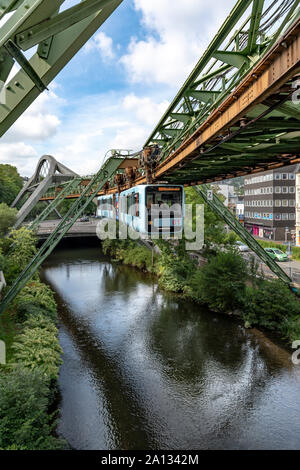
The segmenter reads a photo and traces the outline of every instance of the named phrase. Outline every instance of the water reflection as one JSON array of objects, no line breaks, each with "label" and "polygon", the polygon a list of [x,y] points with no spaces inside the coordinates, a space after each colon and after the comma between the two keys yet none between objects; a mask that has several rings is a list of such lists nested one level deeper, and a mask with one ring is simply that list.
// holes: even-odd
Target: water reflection
[{"label": "water reflection", "polygon": [[288,448],[299,448],[300,416],[299,394],[300,384],[299,368],[291,366],[289,354],[257,332],[250,332],[241,327],[238,321],[207,312],[194,305],[160,292],[152,279],[132,269],[110,263],[97,249],[59,251],[45,264],[45,276],[59,294],[62,324],[60,338],[65,354],[60,380],[63,399],[59,429],[76,449],[141,449]]}]

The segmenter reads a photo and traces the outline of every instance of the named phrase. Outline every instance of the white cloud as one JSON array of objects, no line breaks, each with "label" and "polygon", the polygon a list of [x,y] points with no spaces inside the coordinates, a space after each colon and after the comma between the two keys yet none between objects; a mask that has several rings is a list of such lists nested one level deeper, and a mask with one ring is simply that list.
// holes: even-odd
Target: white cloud
[{"label": "white cloud", "polygon": [[143,123],[144,123],[148,126],[154,126],[159,120],[163,114],[167,109],[170,103],[166,100],[159,103],[154,102],[150,97],[142,97],[144,98],[137,97],[133,92],[125,97],[123,101],[124,109],[129,111],[133,111],[138,119]]},{"label": "white cloud", "polygon": [[200,58],[205,49],[223,22],[231,7],[235,4],[235,0],[226,0],[222,2],[209,2],[202,0],[148,0],[134,0],[135,8],[142,13],[142,22],[147,32],[146,39],[142,40],[132,37],[127,54],[121,58],[121,63],[124,65],[131,82],[164,83],[174,86],[180,85],[187,77]]},{"label": "white cloud", "polygon": [[127,149],[136,151],[141,149],[155,124],[169,103],[156,97],[139,97],[131,93],[124,97],[119,93],[107,93],[109,94],[97,95],[83,98],[76,103],[76,113],[71,112],[64,122],[64,126],[50,142],[48,152],[79,174],[90,174],[100,169],[104,157],[109,149]]},{"label": "white cloud", "polygon": [[86,53],[91,51],[98,50],[100,54],[103,61],[109,61],[114,59],[115,58],[115,54],[113,50],[113,42],[112,38],[108,36],[103,32],[102,31],[98,33],[85,45],[84,49]]},{"label": "white cloud", "polygon": [[14,124],[1,139],[0,144],[0,159],[1,163],[9,163],[17,166],[22,175],[31,176],[37,163],[37,159],[40,155],[37,148],[40,145],[46,142],[57,133],[61,123],[58,114],[60,106],[65,102],[61,99],[52,91],[57,87],[54,82],[50,88],[50,92],[45,92],[38,97],[35,101]]}]

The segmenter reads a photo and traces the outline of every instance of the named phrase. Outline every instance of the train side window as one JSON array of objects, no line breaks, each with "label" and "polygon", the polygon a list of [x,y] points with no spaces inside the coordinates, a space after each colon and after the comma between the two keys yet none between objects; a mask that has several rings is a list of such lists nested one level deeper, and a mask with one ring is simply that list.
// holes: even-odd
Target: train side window
[{"label": "train side window", "polygon": [[136,217],[139,217],[139,193],[136,193],[135,196],[136,213]]}]

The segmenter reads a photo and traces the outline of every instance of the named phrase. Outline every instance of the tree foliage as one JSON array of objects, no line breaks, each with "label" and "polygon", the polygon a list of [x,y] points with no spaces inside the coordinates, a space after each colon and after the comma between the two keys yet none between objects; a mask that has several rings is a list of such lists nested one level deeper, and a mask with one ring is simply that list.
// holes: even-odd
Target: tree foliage
[{"label": "tree foliage", "polygon": [[13,230],[11,233],[11,239],[12,241],[11,248],[8,254],[5,272],[6,279],[9,284],[23,271],[36,253],[36,238],[33,232],[24,227],[17,230]]},{"label": "tree foliage", "polygon": [[0,164],[0,203],[5,203],[10,206],[22,188],[23,186],[23,181],[18,172],[16,168],[10,165],[6,164]]},{"label": "tree foliage", "polygon": [[211,309],[226,313],[243,307],[246,287],[246,281],[248,277],[248,271],[246,263],[242,257],[234,251],[219,252],[215,257],[210,257],[207,264],[200,270],[196,270],[190,282],[190,294],[195,300],[208,305]]},{"label": "tree foliage", "polygon": [[47,325],[47,327],[43,321],[43,327],[36,326],[33,328],[26,326],[22,334],[18,335],[16,340],[12,347],[14,354],[14,359],[17,363],[21,363],[23,366],[32,370],[39,368],[45,377],[49,380],[56,380],[58,377],[59,367],[62,363],[61,357],[62,351],[57,338],[57,329],[51,325]]},{"label": "tree foliage", "polygon": [[300,302],[284,283],[279,280],[273,280],[271,281],[261,281],[260,285],[256,288],[250,287],[247,288],[246,299],[243,317],[246,323],[250,326],[259,326],[274,330],[280,331],[283,337],[295,340],[300,339]]},{"label": "tree foliage", "polygon": [[[205,229],[204,238],[205,244],[208,248],[212,244],[221,244],[225,242],[226,236],[225,225],[223,220],[219,217],[193,188],[185,188],[186,204],[204,204],[204,231]],[[194,217],[193,224],[194,230],[196,225],[195,215]],[[222,200],[224,200],[224,196],[218,194],[218,197]]]},{"label": "tree foliage", "polygon": [[32,450],[48,450],[61,449],[66,447],[65,442],[53,436],[53,433],[56,423],[48,412],[49,406],[49,390],[47,382],[39,369],[30,370],[18,365],[11,373],[0,375],[0,448],[5,449]]},{"label": "tree foliage", "polygon": [[5,203],[0,203],[0,237],[2,237],[8,232],[10,228],[12,228],[16,221],[18,212],[17,209],[11,208]]}]

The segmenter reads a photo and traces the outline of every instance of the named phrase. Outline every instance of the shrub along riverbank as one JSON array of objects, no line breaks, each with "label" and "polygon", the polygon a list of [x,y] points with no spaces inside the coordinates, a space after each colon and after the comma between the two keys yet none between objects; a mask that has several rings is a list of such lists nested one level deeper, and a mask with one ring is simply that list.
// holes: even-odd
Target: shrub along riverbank
[{"label": "shrub along riverbank", "polygon": [[[16,298],[14,302],[0,318],[0,339],[5,341],[7,349],[7,364],[0,367],[0,450],[43,450],[66,449],[66,442],[55,435],[57,409],[55,405],[58,397],[57,381],[62,351],[58,342],[57,315],[57,309],[53,293],[49,287],[42,283],[37,273],[32,280],[28,283]],[[36,241],[33,233],[23,228],[13,232],[10,239],[0,239],[0,262],[9,287],[23,270],[36,251]]]},{"label": "shrub along riverbank", "polygon": [[206,252],[207,262],[201,269],[185,250],[185,240],[180,241],[177,246],[172,245],[165,241],[157,241],[161,254],[152,256],[151,251],[145,246],[131,240],[105,240],[102,245],[103,251],[117,261],[157,275],[160,287],[168,291],[180,294],[200,304],[205,305],[213,311],[237,316],[243,320],[247,328],[256,327],[265,328],[279,333],[281,337],[289,342],[300,339],[300,301],[280,280],[265,280],[254,262],[249,265],[233,248],[226,251],[214,253]]}]

